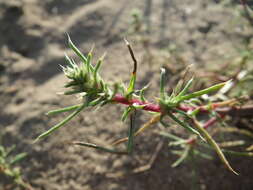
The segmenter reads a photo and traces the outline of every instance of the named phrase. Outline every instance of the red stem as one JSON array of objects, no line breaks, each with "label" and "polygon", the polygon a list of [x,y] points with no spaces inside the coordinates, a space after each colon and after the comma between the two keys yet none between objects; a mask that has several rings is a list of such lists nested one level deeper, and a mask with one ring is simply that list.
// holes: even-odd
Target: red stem
[{"label": "red stem", "polygon": [[[214,108],[220,118],[224,118],[226,114],[227,115],[234,116],[238,116],[251,117],[253,113],[253,105],[249,105],[242,107],[230,107],[220,108],[221,104],[217,103],[214,103],[211,105],[213,110]],[[161,113],[161,108],[158,104],[154,104],[149,102],[143,102],[137,99],[131,99],[129,100],[123,96],[117,93],[113,99],[115,102],[127,105],[131,105],[135,104],[140,105],[144,105],[143,109],[147,111],[158,112],[156,113]],[[177,108],[181,110],[186,112],[188,111],[192,111],[196,109],[199,109],[201,113],[206,113],[210,111],[206,106],[195,106],[183,105],[179,105]],[[218,118],[214,117],[212,117],[202,125],[206,129],[218,121]]]},{"label": "red stem", "polygon": [[219,114],[218,117],[214,117],[211,118],[203,124],[203,128],[207,129],[209,127],[214,124],[218,121],[218,118],[219,116],[221,120],[222,119],[226,116],[223,114]]},{"label": "red stem", "polygon": [[142,108],[147,111],[157,112],[161,112],[160,106],[152,103],[147,102],[143,102],[137,99],[133,99],[129,100],[123,96],[119,94],[116,94],[113,99],[114,102],[115,100],[115,102],[127,105],[131,105],[135,104],[140,105],[146,105]]},{"label": "red stem", "polygon": [[[117,93],[113,99],[115,102],[127,105],[131,105],[135,104],[140,105],[144,105],[143,109],[147,111],[157,112],[160,113],[161,111],[161,109],[159,105],[147,102],[143,102],[137,99],[131,99],[129,100],[123,96]],[[179,105],[178,108],[179,109],[186,112],[188,111],[192,111],[193,110],[198,109],[202,112],[209,112],[209,110],[204,106],[195,107],[187,105]],[[203,124],[203,128],[207,129],[218,121],[218,118],[216,117],[212,117]],[[230,114],[231,110],[230,110],[226,112],[223,110],[217,110],[218,114],[218,116],[222,119],[224,118],[226,114]],[[193,144],[196,140],[196,138],[191,138],[186,142],[189,144]],[[214,109],[219,107],[219,104],[214,104],[216,103],[212,104],[212,108]],[[244,111],[243,109],[242,111]]]},{"label": "red stem", "polygon": [[217,122],[217,118],[215,117],[213,117],[211,118],[203,124],[203,128],[207,129],[209,127],[215,123]]},{"label": "red stem", "polygon": [[[158,112],[158,113],[161,112],[161,109],[159,105],[148,102],[143,102],[137,99],[131,99],[129,100],[123,96],[119,94],[116,94],[113,99],[115,102],[127,105],[131,105],[135,104],[140,105],[144,105],[143,109],[147,111]],[[179,105],[177,108],[185,112],[194,110],[198,108],[201,112],[209,112],[209,110],[204,107],[206,106],[192,107],[194,106],[183,105]],[[217,108],[218,107],[215,103],[211,105],[213,108]]]}]

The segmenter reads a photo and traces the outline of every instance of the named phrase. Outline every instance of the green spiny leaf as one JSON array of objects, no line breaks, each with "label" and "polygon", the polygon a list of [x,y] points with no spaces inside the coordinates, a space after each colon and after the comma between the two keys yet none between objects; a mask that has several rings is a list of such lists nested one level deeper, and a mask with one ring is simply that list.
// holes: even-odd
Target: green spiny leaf
[{"label": "green spiny leaf", "polygon": [[68,95],[77,94],[82,92],[81,88],[80,90],[72,90],[64,92],[64,95]]},{"label": "green spiny leaf", "polygon": [[176,167],[182,163],[187,157],[189,154],[190,146],[186,146],[184,151],[178,160],[172,164],[172,167]]},{"label": "green spiny leaf", "polygon": [[108,99],[108,100],[112,100],[113,98],[117,93],[119,89],[119,84],[117,83],[116,82],[113,86],[113,91],[110,91],[109,95],[110,93],[110,95]]},{"label": "green spiny leaf", "polygon": [[148,83],[147,85],[143,87],[140,91],[140,98],[142,102],[146,102],[146,100],[144,96],[144,92],[148,89],[149,85]]},{"label": "green spiny leaf", "polygon": [[52,115],[64,112],[72,111],[77,109],[81,106],[83,105],[81,104],[77,104],[79,105],[75,105],[63,108],[50,111],[45,114],[48,115]]},{"label": "green spiny leaf", "polygon": [[95,65],[93,74],[94,80],[95,82],[93,83],[97,84],[97,81],[99,76],[98,72],[103,62],[103,61],[105,54],[100,58],[99,59],[96,65]]},{"label": "green spiny leaf", "polygon": [[230,165],[226,158],[222,152],[222,151],[215,141],[209,133],[195,120],[193,121],[195,121],[195,125],[199,132],[204,136],[206,140],[209,144],[211,146],[212,146],[220,158],[221,160],[227,168],[235,174],[238,175],[238,174]]},{"label": "green spiny leaf", "polygon": [[183,122],[171,113],[169,112],[167,113],[168,115],[169,116],[177,123],[181,126],[188,130],[190,132],[199,136],[201,136],[199,132],[194,129],[187,123]]},{"label": "green spiny leaf", "polygon": [[186,118],[188,119],[192,119],[190,115],[183,111],[176,108],[173,108],[172,111],[174,111],[182,115]]},{"label": "green spiny leaf", "polygon": [[134,138],[134,119],[136,111],[133,111],[135,112],[131,114],[130,117],[130,124],[128,136],[128,139],[127,152],[130,153],[132,152],[134,143],[133,144]]},{"label": "green spiny leaf", "polygon": [[179,140],[184,140],[184,139],[179,137],[167,132],[159,132],[158,134],[165,137],[170,138],[170,139],[178,141]]},{"label": "green spiny leaf", "polygon": [[195,149],[194,148],[194,153],[199,156],[205,159],[212,160],[213,160],[213,157],[205,153],[203,153]]},{"label": "green spiny leaf", "polygon": [[56,130],[63,126],[64,125],[68,122],[74,117],[87,106],[87,103],[83,103],[85,104],[81,104],[83,105],[81,106],[74,112],[67,117],[62,121],[45,132],[38,136],[35,140],[36,143],[39,140],[48,136]]},{"label": "green spiny leaf", "polygon": [[160,83],[160,99],[163,100],[165,99],[165,69],[163,68],[161,68]]},{"label": "green spiny leaf", "polygon": [[100,97],[88,103],[88,106],[95,106],[99,104],[102,100],[103,98]]},{"label": "green spiny leaf", "polygon": [[217,84],[205,89],[195,92],[192,93],[184,96],[179,97],[179,101],[181,102],[182,101],[187,100],[201,96],[205,94],[212,93],[210,92],[216,91],[220,89],[228,83],[229,81],[225,82],[222,83],[218,84]]},{"label": "green spiny leaf", "polygon": [[186,94],[189,90],[189,89],[191,86],[193,82],[193,78],[191,78],[187,83],[183,89],[178,95],[178,97],[180,97]]},{"label": "green spiny leaf", "polygon": [[89,52],[87,57],[87,61],[86,62],[88,75],[90,75],[90,74],[94,69],[92,65],[91,64],[92,54],[93,53]]},{"label": "green spiny leaf", "polygon": [[75,86],[80,84],[82,84],[76,81],[71,81],[67,83],[63,86],[66,88],[73,86]]},{"label": "green spiny leaf", "polygon": [[127,96],[129,99],[134,91],[136,79],[136,75],[134,72],[131,77],[127,91]]},{"label": "green spiny leaf", "polygon": [[16,154],[15,158],[10,161],[10,163],[11,165],[16,163],[20,161],[26,157],[28,155],[25,153],[21,153],[17,155]]},{"label": "green spiny leaf", "polygon": [[132,106],[130,106],[125,109],[121,118],[122,121],[124,122],[128,116],[134,109]]},{"label": "green spiny leaf", "polygon": [[[221,151],[225,154],[233,155],[236,156],[240,156],[253,157],[253,152],[241,152],[228,150],[224,149],[221,149]],[[211,146],[206,144],[200,143],[199,144],[204,146],[205,147],[211,149],[215,149]]]},{"label": "green spiny leaf", "polygon": [[72,59],[70,59],[68,55],[65,53],[65,59],[69,65],[70,66],[73,68],[75,68],[76,65],[75,64]]},{"label": "green spiny leaf", "polygon": [[83,63],[86,63],[87,59],[81,52],[74,44],[71,40],[70,36],[67,34],[68,40],[68,44],[71,49],[79,56]]},{"label": "green spiny leaf", "polygon": [[13,145],[6,151],[4,156],[7,157],[15,150],[16,146],[17,145]]}]

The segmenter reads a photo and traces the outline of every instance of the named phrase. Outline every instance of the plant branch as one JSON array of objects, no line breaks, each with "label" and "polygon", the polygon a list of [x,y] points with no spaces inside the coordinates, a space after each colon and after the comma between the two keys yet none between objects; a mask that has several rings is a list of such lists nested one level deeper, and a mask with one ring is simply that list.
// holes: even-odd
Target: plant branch
[{"label": "plant branch", "polygon": [[[215,103],[211,104],[211,107],[218,113],[223,115],[238,116],[243,116],[247,117],[253,115],[253,105],[250,105],[238,107],[231,107],[230,104],[234,104],[236,100],[232,99],[227,101]],[[132,105],[135,104],[144,106],[143,109],[144,110],[148,111],[161,113],[161,107],[157,104],[152,103],[148,102],[144,102],[137,99],[133,99],[129,100],[123,96],[119,94],[116,94],[112,100],[117,103],[128,105]],[[204,106],[192,106],[181,104],[176,108],[178,109],[186,112],[188,111],[192,111],[198,108],[200,112],[209,112],[209,109],[210,105]]]}]

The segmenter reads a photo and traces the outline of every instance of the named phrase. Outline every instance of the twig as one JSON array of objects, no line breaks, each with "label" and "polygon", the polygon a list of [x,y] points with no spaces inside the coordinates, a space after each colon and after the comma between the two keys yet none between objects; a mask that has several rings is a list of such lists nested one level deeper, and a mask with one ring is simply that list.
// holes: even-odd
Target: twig
[{"label": "twig", "polygon": [[[213,102],[212,107],[216,109],[214,110],[221,114],[235,116],[235,115],[240,116],[248,117],[253,115],[253,105],[250,105],[238,107],[229,107],[229,101],[231,104],[237,100],[233,99],[228,101],[218,103],[214,103]],[[159,105],[148,102],[143,102],[137,99],[133,99],[129,100],[123,96],[117,93],[113,99],[113,101],[121,104],[130,105],[136,104],[139,105],[144,105],[143,110],[160,113],[161,111],[161,109]],[[193,107],[195,106],[183,105],[184,104],[180,105],[177,108],[183,111],[191,111],[197,109],[199,109],[200,112],[209,112],[209,109],[205,106]],[[228,107],[224,107],[227,105]]]},{"label": "twig", "polygon": [[148,164],[145,165],[137,168],[133,170],[133,173],[140,173],[148,170],[152,168],[153,165],[156,160],[158,155],[162,148],[164,144],[164,141],[160,141],[157,145],[154,152],[151,157],[148,163]]}]

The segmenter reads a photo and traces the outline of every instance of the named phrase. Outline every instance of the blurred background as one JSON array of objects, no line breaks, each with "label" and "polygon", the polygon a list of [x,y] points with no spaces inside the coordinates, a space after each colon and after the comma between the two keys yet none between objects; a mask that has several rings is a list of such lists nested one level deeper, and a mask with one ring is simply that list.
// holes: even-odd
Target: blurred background
[{"label": "blurred background", "polygon": [[[35,189],[52,190],[87,190],[91,189],[102,190],[108,189],[113,190],[120,189],[124,190],[207,189],[253,190],[253,166],[251,158],[229,158],[232,164],[241,175],[236,176],[225,169],[218,158],[214,157],[212,161],[200,159],[194,164],[190,162],[181,164],[177,169],[170,166],[178,157],[170,153],[167,143],[161,136],[148,132],[136,139],[136,148],[132,156],[121,156],[98,152],[90,149],[71,146],[66,143],[74,140],[98,143],[106,145],[121,137],[126,137],[128,123],[122,123],[120,119],[124,106],[108,106],[96,112],[92,110],[86,110],[76,119],[46,139],[33,144],[34,139],[41,133],[64,118],[64,114],[54,117],[49,117],[44,114],[49,110],[75,104],[79,101],[74,97],[67,97],[56,94],[63,91],[63,87],[66,80],[59,65],[65,65],[64,52],[77,59],[67,46],[67,32],[75,44],[86,54],[94,46],[95,60],[107,52],[102,69],[102,76],[109,81],[121,81],[125,82],[129,80],[132,66],[132,61],[124,42],[124,36],[131,43],[139,63],[137,86],[141,86],[152,83],[147,96],[151,101],[158,96],[158,90],[160,67],[165,67],[168,74],[168,85],[171,89],[179,78],[178,74],[189,64],[193,64],[195,72],[202,80],[196,85],[203,86],[217,82],[219,78],[209,76],[220,71],[220,76],[228,77],[233,74],[244,55],[252,54],[253,44],[253,21],[252,12],[246,11],[239,1],[231,0],[82,0],[0,0],[0,121],[1,145],[5,147],[16,145],[15,152],[25,152],[29,155],[19,164],[23,178],[27,182]],[[21,189],[21,187],[10,185],[7,178],[0,176],[0,189]],[[142,172],[133,172],[137,168],[146,165],[155,153],[155,160],[151,168]],[[150,116],[139,112],[136,119],[139,126],[144,123]],[[252,94],[252,83],[245,89],[237,89],[233,93],[241,93]],[[252,120],[246,124],[248,129],[253,131]],[[248,60],[247,69],[252,69],[252,60]]]}]

